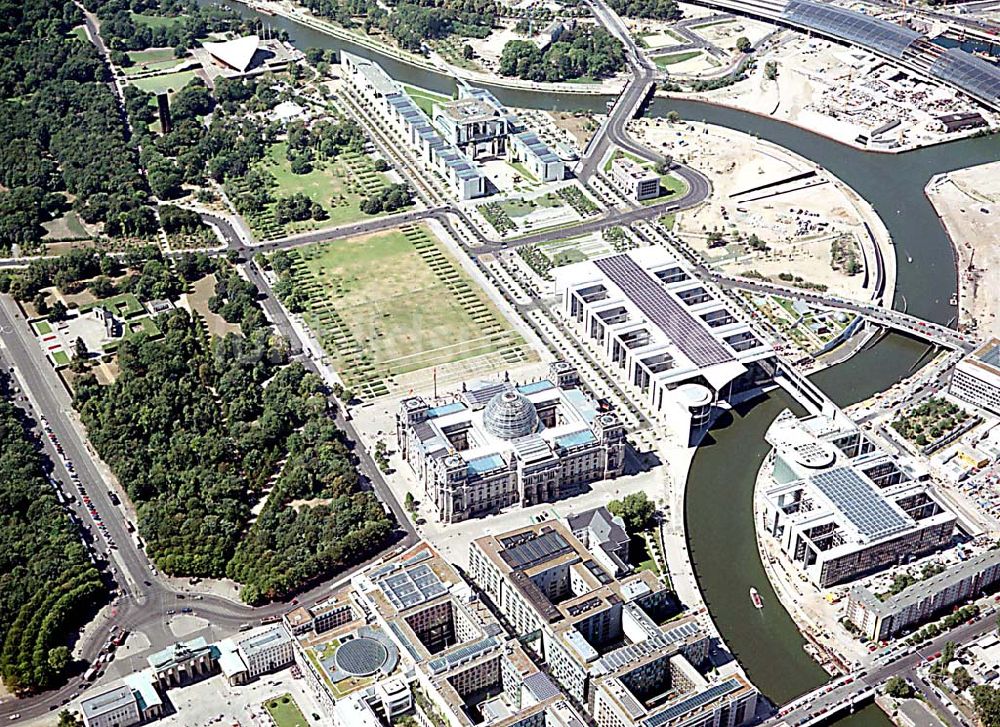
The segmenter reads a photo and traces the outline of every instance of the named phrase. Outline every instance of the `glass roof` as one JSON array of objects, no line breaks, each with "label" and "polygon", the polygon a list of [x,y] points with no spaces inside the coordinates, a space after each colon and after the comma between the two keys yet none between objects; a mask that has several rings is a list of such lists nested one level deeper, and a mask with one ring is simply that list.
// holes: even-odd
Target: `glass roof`
[{"label": "glass roof", "polygon": [[1000,103],[1000,67],[970,54],[958,48],[950,48],[942,53],[931,66],[931,75],[954,84],[971,95],[991,104]]},{"label": "glass roof", "polygon": [[790,0],[781,14],[782,19],[797,25],[816,30],[829,35],[900,59],[904,52],[913,42],[922,37],[920,33],[897,24],[833,5],[807,0]]}]

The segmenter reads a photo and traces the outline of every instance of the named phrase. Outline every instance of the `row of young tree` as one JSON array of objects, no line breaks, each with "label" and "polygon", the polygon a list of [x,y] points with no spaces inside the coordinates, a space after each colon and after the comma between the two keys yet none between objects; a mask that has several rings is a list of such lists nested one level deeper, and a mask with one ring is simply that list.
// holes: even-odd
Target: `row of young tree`
[{"label": "row of young tree", "polygon": [[[119,349],[119,376],[113,384],[101,387],[90,375],[77,383],[76,405],[99,453],[109,463],[135,503],[148,554],[164,572],[177,576],[232,577],[245,584],[244,597],[252,603],[281,595],[369,554],[383,544],[393,526],[372,494],[359,492],[354,465],[331,420],[321,381],[297,363],[287,364],[287,346],[266,327],[256,327],[247,337],[206,340],[201,325],[182,310],[160,318],[164,338],[154,341],[141,336],[124,342]],[[228,306],[246,293],[231,279],[216,291]],[[273,483],[265,508],[253,522],[251,507]]]},{"label": "row of young tree", "polygon": [[625,68],[624,48],[621,42],[602,27],[588,26],[580,26],[564,31],[557,41],[551,44],[543,51],[533,41],[511,40],[505,45],[500,58],[500,71],[503,75],[536,81],[562,81],[584,77],[602,78],[614,75]]},{"label": "row of young tree", "polygon": [[103,223],[109,236],[148,236],[158,228],[154,212],[147,204],[149,190],[138,168],[138,158],[126,139],[124,123],[107,80],[107,71],[93,46],[69,33],[83,18],[75,4],[61,0],[29,0],[4,6],[4,33],[0,34],[0,183],[0,249],[8,250],[12,244],[36,245],[46,233],[41,226],[70,207],[67,194],[73,198],[72,206],[86,222]]},{"label": "row of young tree", "polygon": [[[105,599],[106,589],[97,570],[91,564],[79,536],[46,480],[40,457],[28,437],[15,407],[5,398],[0,401],[0,510],[5,515],[0,533],[0,632],[3,636],[0,654],[0,674],[6,687],[19,694],[41,691],[60,683],[71,664],[69,635],[89,619]],[[5,377],[1,384],[6,394],[8,382]]]}]

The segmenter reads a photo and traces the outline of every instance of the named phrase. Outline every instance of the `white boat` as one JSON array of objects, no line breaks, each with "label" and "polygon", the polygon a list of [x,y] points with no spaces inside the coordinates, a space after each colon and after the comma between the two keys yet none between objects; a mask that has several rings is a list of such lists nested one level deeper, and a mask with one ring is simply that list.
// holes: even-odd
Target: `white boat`
[{"label": "white boat", "polygon": [[763,602],[756,588],[751,587],[749,592],[751,600],[755,608],[762,609],[763,605]]}]

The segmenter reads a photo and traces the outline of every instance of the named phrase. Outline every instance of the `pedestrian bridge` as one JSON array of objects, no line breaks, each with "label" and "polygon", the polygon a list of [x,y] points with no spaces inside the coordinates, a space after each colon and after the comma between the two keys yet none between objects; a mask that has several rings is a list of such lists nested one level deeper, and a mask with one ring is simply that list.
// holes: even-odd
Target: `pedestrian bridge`
[{"label": "pedestrian bridge", "polygon": [[968,353],[975,349],[976,342],[955,329],[873,303],[862,303],[838,297],[751,279],[727,276],[711,273],[713,281],[725,288],[746,290],[751,292],[776,294],[795,300],[801,300],[819,307],[849,311],[861,316],[876,324],[929,342],[943,347]]}]

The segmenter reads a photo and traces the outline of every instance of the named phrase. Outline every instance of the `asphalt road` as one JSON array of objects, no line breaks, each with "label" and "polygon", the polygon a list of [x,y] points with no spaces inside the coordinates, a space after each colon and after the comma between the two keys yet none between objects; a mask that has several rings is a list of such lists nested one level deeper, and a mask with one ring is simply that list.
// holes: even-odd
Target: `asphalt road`
[{"label": "asphalt road", "polygon": [[[44,416],[63,453],[56,450],[56,443],[43,436],[44,450],[53,464],[53,477],[65,483],[63,490],[78,500],[73,509],[99,554],[110,553],[109,575],[113,578],[119,592],[111,611],[111,619],[95,627],[83,644],[83,658],[92,662],[99,652],[107,624],[114,623],[130,631],[142,631],[150,640],[152,650],[166,647],[176,640],[167,626],[168,609],[180,610],[178,595],[202,597],[199,601],[184,602],[196,610],[196,615],[223,630],[237,631],[241,624],[284,613],[291,605],[279,602],[256,609],[212,594],[197,594],[197,586],[175,590],[159,573],[155,575],[143,551],[137,548],[125,526],[126,516],[122,507],[112,504],[108,485],[94,461],[90,445],[72,422],[72,400],[30,331],[12,297],[0,295],[0,339],[4,364],[15,368],[14,381],[28,397],[36,422]],[[353,426],[338,411],[337,424],[346,432],[364,481],[393,512],[401,529],[391,548],[410,545],[418,540],[413,525],[390,491],[372,459],[360,444]],[[62,687],[35,697],[0,704],[0,717],[19,713],[23,719],[44,714],[60,706],[90,686],[77,676]],[[292,343],[292,350],[303,350],[301,342],[253,264],[248,264],[248,274],[262,292],[261,303],[278,328]],[[308,606],[326,597],[334,587],[368,564],[360,564],[298,595],[297,602]],[[91,514],[79,506],[83,499],[73,483],[69,467],[75,472],[118,549],[110,549]],[[304,356],[302,364],[319,374],[313,359]],[[124,491],[115,493],[122,502],[127,502]]]},{"label": "asphalt road", "polygon": [[874,667],[856,674],[851,682],[837,685],[828,692],[818,694],[814,699],[782,716],[772,718],[773,723],[782,722],[793,726],[799,721],[842,702],[851,694],[869,687],[878,687],[893,675],[908,675],[922,663],[933,661],[937,653],[942,651],[947,642],[952,642],[957,646],[971,642],[991,631],[998,630],[993,611],[982,613],[979,620],[961,625],[930,641],[928,645],[909,654],[897,648],[897,656],[881,657],[876,658]]}]

